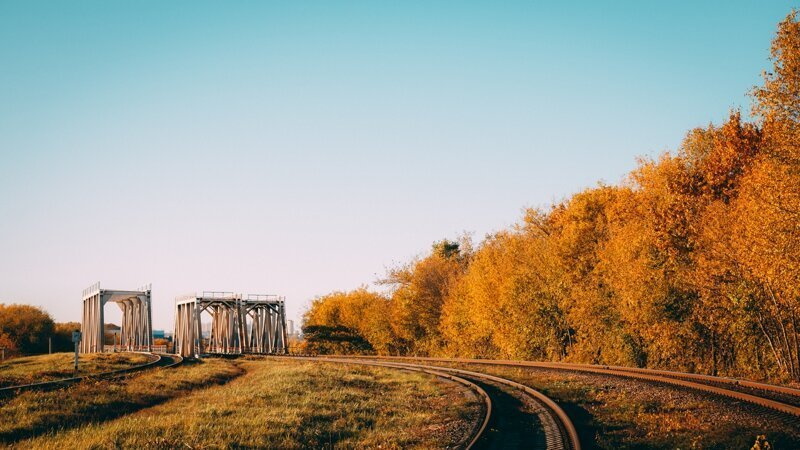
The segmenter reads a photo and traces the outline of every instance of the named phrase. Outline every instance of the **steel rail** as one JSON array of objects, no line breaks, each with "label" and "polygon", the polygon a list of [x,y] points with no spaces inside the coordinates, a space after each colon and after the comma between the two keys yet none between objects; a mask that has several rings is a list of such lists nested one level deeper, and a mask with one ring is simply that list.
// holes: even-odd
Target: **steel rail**
[{"label": "steel rail", "polygon": [[[27,384],[0,388],[0,398],[12,397],[24,392],[38,390],[51,390],[76,384],[84,380],[88,380],[113,379],[154,367],[161,362],[162,356],[158,354],[145,352],[134,352],[150,356],[151,360],[144,364],[102,373],[82,375],[83,376]],[[173,367],[183,362],[182,358],[178,357],[171,363],[163,367]],[[175,358],[175,355],[166,355],[166,356]]]},{"label": "steel rail", "polygon": [[[571,420],[561,407],[544,394],[525,385],[514,381],[488,374],[449,367],[433,366],[393,362],[384,366],[403,368],[420,368],[443,372],[450,372],[469,377],[495,382],[522,391],[544,406],[555,423],[558,429],[558,436],[549,435],[545,428],[546,438],[549,437],[548,448],[556,448],[561,447],[574,450],[580,450],[581,446],[577,431]],[[330,361],[342,360],[349,361],[363,361],[358,358],[316,358],[321,360]],[[556,445],[557,441],[561,446]]]},{"label": "steel rail", "polygon": [[[746,402],[794,416],[800,418],[800,407],[772,399],[709,384],[708,377],[712,378],[716,382],[724,383],[723,379],[702,375],[686,377],[668,376],[662,371],[647,369],[631,370],[634,368],[617,369],[612,366],[607,366],[550,362],[515,361],[505,360],[419,357],[374,357],[370,357],[381,360],[402,359],[456,363],[526,367],[563,370],[624,377],[665,384],[673,385],[714,394]],[[762,386],[775,386],[759,383],[749,382]]]},{"label": "steel rail", "polygon": [[[749,388],[779,394],[792,396],[800,398],[800,389],[784,386],[729,377],[724,377],[708,375],[657,369],[650,369],[620,366],[602,365],[597,365],[593,367],[602,367],[611,370],[615,370],[636,373],[652,374],[675,378],[680,378],[697,381],[703,383],[716,383]],[[584,364],[574,364],[575,366],[592,367],[592,365]]]},{"label": "steel rail", "polygon": [[162,360],[164,359],[163,357],[165,356],[172,359],[172,362],[161,367],[166,368],[171,368],[179,365],[183,363],[185,359],[181,356],[176,354],[170,354],[164,353],[166,354],[160,355]]},{"label": "steel rail", "polygon": [[579,437],[576,429],[570,418],[557,403],[542,393],[526,385],[505,378],[483,373],[454,368],[435,366],[426,366],[438,370],[448,371],[505,385],[522,391],[544,405],[552,418],[559,429],[559,436],[545,436],[550,438],[548,441],[548,448],[559,448],[556,442],[560,443],[563,448],[575,450],[580,450],[581,448]]},{"label": "steel rail", "polygon": [[465,386],[477,394],[483,401],[485,409],[484,417],[478,426],[473,428],[472,437],[469,442],[464,448],[468,450],[474,448],[479,439],[483,436],[492,416],[492,404],[491,399],[486,391],[476,384],[466,379],[438,370],[420,365],[415,365],[400,363],[380,362],[366,361],[358,359],[346,358],[327,358],[299,356],[294,357],[280,356],[281,355],[272,357],[317,361],[321,361],[337,363],[365,365],[379,367],[385,367],[420,372],[429,374],[456,382]]}]

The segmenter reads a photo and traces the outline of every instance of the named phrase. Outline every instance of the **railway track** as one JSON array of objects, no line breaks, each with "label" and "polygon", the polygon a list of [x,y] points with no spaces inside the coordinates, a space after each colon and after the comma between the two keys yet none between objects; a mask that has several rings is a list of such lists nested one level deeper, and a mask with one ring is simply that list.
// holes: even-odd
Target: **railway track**
[{"label": "railway track", "polygon": [[[677,379],[681,379],[724,388],[774,400],[794,406],[800,407],[800,389],[746,380],[727,377],[722,377],[663,370],[647,369],[619,366],[610,366],[602,365],[596,367],[601,367],[610,370],[628,372],[636,374],[646,374],[662,376]],[[587,365],[576,364],[576,366],[589,367],[593,366]]]},{"label": "railway track", "polygon": [[[567,415],[557,404],[543,394],[525,385],[503,378],[483,373],[454,368],[410,363],[385,361],[366,360],[359,358],[317,358],[302,358],[311,360],[388,367],[400,369],[420,371],[449,378],[471,387],[480,389],[486,405],[486,412],[482,424],[477,431],[473,433],[473,437],[466,448],[506,448],[508,443],[493,442],[491,437],[487,437],[487,427],[490,422],[498,423],[499,409],[492,406],[491,396],[482,388],[477,383],[488,383],[494,386],[500,386],[513,393],[517,396],[526,396],[532,401],[533,409],[541,424],[544,437],[544,447],[548,449],[580,450],[580,443],[576,429]],[[520,442],[518,444],[530,448],[530,442]],[[502,433],[509,430],[497,430]]]},{"label": "railway track", "polygon": [[42,391],[53,390],[70,386],[85,380],[106,380],[120,378],[128,375],[137,372],[157,367],[167,368],[177,366],[183,362],[183,358],[177,355],[149,353],[144,353],[150,356],[150,360],[147,363],[135,366],[102,373],[86,375],[75,377],[23,385],[12,386],[0,388],[0,399],[5,398],[13,397],[23,392],[38,390]]},{"label": "railway track", "polygon": [[478,359],[407,357],[369,357],[378,360],[414,360],[430,362],[459,363],[561,370],[615,376],[671,385],[721,396],[754,405],[790,416],[794,419],[800,418],[800,390],[792,388],[737,379],[659,370],[599,365],[521,361]]}]

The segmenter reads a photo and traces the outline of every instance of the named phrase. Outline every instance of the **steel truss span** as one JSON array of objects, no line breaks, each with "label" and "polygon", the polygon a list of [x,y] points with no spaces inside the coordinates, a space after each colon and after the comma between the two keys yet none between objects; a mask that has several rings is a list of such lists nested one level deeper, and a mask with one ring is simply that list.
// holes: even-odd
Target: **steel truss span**
[{"label": "steel truss span", "polygon": [[152,305],[151,285],[144,286],[138,290],[121,290],[101,289],[99,282],[83,290],[83,311],[81,329],[83,334],[80,344],[81,353],[103,352],[104,346],[104,308],[107,303],[116,303],[122,312],[122,320],[120,334],[120,349],[124,351],[151,351],[153,339],[152,332]]},{"label": "steel truss span", "polygon": [[[202,295],[192,294],[176,298],[175,305],[175,326],[174,333],[175,353],[185,357],[193,357],[208,353],[224,353],[229,354],[252,353],[283,354],[288,353],[288,345],[286,329],[285,298],[274,295],[249,294],[246,298],[239,294],[231,292],[213,292],[205,291]],[[208,337],[204,339],[201,316],[205,312],[211,316],[211,329]]]}]

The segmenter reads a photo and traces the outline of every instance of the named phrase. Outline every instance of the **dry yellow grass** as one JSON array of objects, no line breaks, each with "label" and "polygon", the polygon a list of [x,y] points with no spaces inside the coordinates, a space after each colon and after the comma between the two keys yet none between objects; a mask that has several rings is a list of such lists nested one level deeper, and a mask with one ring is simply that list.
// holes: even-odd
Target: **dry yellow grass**
[{"label": "dry yellow grass", "polygon": [[143,354],[131,353],[102,353],[79,355],[79,373],[74,373],[74,353],[55,353],[55,354],[24,357],[16,358],[0,363],[0,387],[13,386],[32,383],[73,377],[77,375],[94,374],[116,370],[146,363],[149,358]]},{"label": "dry yellow grass", "polygon": [[480,408],[476,397],[464,394],[463,388],[428,375],[375,367],[347,366],[329,363],[292,361],[283,359],[243,360],[234,362],[247,373],[225,385],[211,387],[106,423],[92,423],[70,431],[50,433],[35,439],[18,443],[18,448],[233,448],[248,447],[292,449],[303,448],[445,448],[466,440],[473,421],[478,419]]},{"label": "dry yellow grass", "polygon": [[[199,363],[193,363],[169,369],[153,369],[113,381],[85,381],[73,386],[55,391],[41,392],[27,392],[10,399],[0,401],[0,444],[9,444],[45,433],[55,433],[87,423],[109,420],[162,402],[201,387],[224,382],[243,372],[231,362],[222,360],[210,360]],[[71,444],[63,448],[75,448]]]}]

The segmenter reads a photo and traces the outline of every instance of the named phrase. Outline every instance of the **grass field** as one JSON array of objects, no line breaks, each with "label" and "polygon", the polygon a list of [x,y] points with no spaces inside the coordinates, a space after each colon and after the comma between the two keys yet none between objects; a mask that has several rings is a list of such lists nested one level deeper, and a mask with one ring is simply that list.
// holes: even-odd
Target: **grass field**
[{"label": "grass field", "polygon": [[241,369],[232,363],[224,360],[208,360],[200,363],[190,363],[171,369],[153,369],[115,381],[85,381],[70,387],[54,391],[41,392],[31,391],[6,400],[0,400],[0,444],[9,444],[45,433],[66,430],[88,423],[107,421],[146,408],[206,386],[223,383],[243,373]]},{"label": "grass field", "polygon": [[[74,369],[74,353],[55,353],[55,354],[24,357],[16,358],[0,363],[0,387],[12,386],[72,377],[76,376]],[[77,375],[95,374],[129,367],[146,363],[149,358],[143,354],[131,353],[98,353],[94,354],[81,355],[79,359],[79,371]]]},{"label": "grass field", "polygon": [[[0,408],[0,441],[18,448],[222,448],[253,447],[286,448],[446,448],[467,440],[472,426],[480,415],[480,403],[473,394],[466,395],[463,387],[425,374],[380,368],[275,359],[229,360],[207,359],[202,364],[142,374],[123,383],[101,383],[60,392],[29,395]],[[228,376],[242,374],[224,385],[206,385],[201,389],[194,383],[211,374]],[[115,416],[120,400],[137,403]],[[43,406],[61,402],[69,403],[55,412]],[[86,402],[84,389],[104,400]],[[54,418],[71,417],[67,427]],[[27,414],[39,418],[32,423],[26,419]],[[17,412],[7,411],[9,405]]]}]

